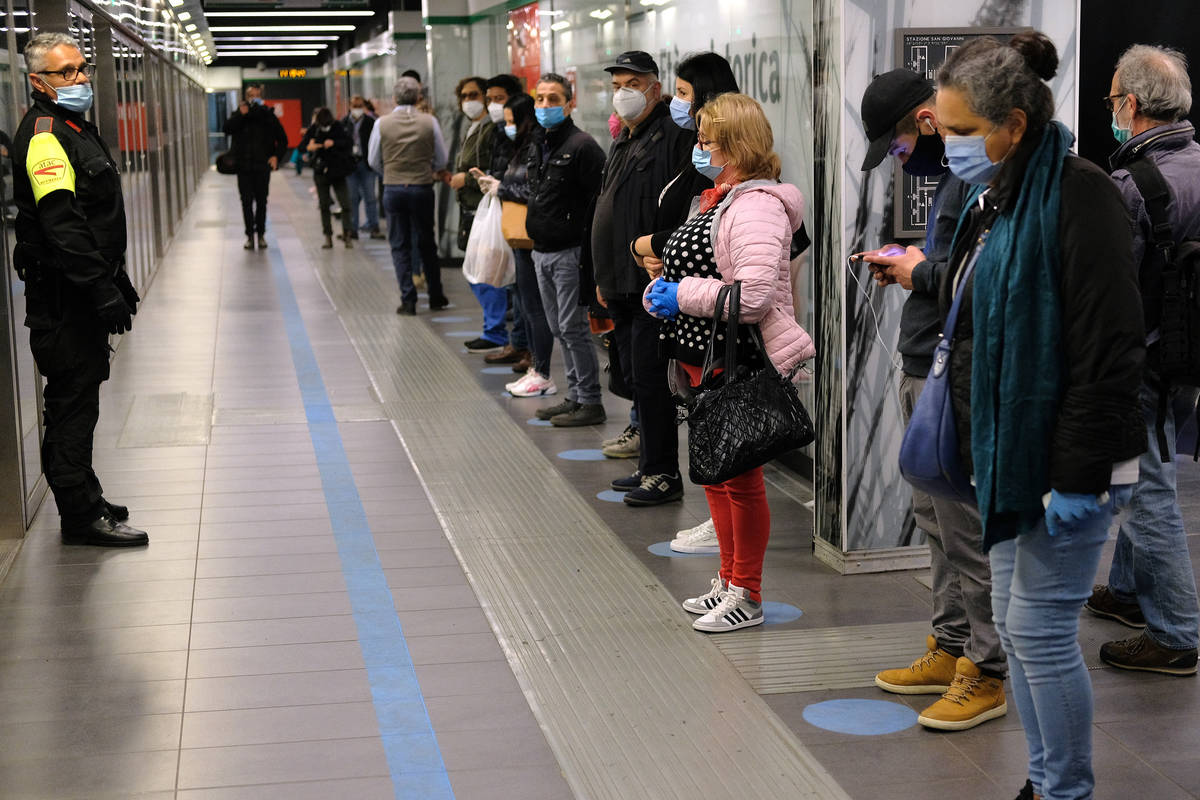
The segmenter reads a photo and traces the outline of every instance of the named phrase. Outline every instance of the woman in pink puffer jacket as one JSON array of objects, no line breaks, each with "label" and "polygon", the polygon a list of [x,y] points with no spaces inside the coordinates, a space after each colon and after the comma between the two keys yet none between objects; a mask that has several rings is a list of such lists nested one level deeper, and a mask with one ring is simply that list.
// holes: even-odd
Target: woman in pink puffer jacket
[{"label": "woman in pink puffer jacket", "polygon": [[[643,299],[648,312],[665,320],[661,337],[668,352],[686,370],[693,386],[698,385],[712,328],[716,299],[721,287],[741,280],[741,322],[759,324],[770,361],[785,375],[815,354],[811,339],[795,319],[789,266],[791,237],[801,224],[803,202],[796,187],[778,182],[780,160],[773,150],[773,134],[759,103],[746,95],[730,93],[713,98],[697,115],[699,134],[692,161],[698,170],[714,180],[715,188],[702,193],[698,212],[672,234],[662,252],[663,275],[648,286]],[[770,529],[770,514],[760,467],[705,490],[720,545],[721,569],[707,593],[683,601],[684,609],[699,616],[692,627],[707,632],[729,631],[762,623],[761,586],[762,565]],[[757,349],[739,337],[739,364],[759,358]],[[718,322],[719,336],[726,323]]]}]

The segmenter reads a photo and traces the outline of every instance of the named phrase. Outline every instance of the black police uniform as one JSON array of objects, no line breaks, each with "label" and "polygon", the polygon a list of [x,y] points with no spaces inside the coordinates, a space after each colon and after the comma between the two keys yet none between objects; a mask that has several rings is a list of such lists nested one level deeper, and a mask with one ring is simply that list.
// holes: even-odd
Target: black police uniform
[{"label": "black police uniform", "polygon": [[118,169],[97,129],[79,114],[56,105],[45,93],[34,91],[32,106],[21,122],[11,147],[16,209],[14,265],[25,281],[26,319],[34,360],[45,379],[42,467],[59,509],[64,538],[77,533],[97,544],[141,544],[146,538],[116,521],[127,512],[105,503],[92,463],[93,432],[99,415],[99,385],[110,376],[108,334],[128,331],[138,298],[123,267],[126,244],[126,221]]}]

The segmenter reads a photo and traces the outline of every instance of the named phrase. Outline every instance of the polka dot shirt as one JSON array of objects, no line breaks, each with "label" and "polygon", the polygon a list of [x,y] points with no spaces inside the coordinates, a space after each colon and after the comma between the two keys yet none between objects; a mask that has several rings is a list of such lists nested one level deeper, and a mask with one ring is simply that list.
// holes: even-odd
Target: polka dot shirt
[{"label": "polka dot shirt", "polygon": [[[679,282],[685,277],[696,277],[721,279],[715,260],[710,233],[717,208],[713,208],[692,218],[672,234],[663,250],[663,279],[670,282]],[[703,366],[711,335],[713,320],[708,317],[695,317],[681,312],[675,319],[664,321],[660,331],[660,338],[665,356],[696,366]],[[738,364],[753,365],[759,363],[759,355],[749,338],[743,334],[738,336]],[[718,341],[722,348],[716,355],[722,358],[726,324],[723,320],[717,323]]]}]

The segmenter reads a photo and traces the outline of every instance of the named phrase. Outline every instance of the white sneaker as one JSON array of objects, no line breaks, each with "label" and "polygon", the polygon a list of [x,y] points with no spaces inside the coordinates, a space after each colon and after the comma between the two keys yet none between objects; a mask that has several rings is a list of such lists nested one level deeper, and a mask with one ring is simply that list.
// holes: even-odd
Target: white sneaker
[{"label": "white sneaker", "polygon": [[527,378],[536,373],[536,370],[531,366],[521,377],[505,385],[505,390],[512,394],[513,389],[521,385]]},{"label": "white sneaker", "polygon": [[636,426],[631,423],[618,436],[603,440],[601,444],[602,448],[615,445],[628,437],[633,432],[638,432]]},{"label": "white sneaker", "polygon": [[634,458],[640,456],[640,449],[641,439],[639,430],[629,425],[622,434],[615,439],[602,442],[601,450],[603,455],[609,458]]},{"label": "white sneaker", "polygon": [[720,604],[720,599],[726,588],[726,584],[719,575],[712,580],[710,591],[697,597],[685,599],[682,604],[683,609],[691,614],[704,615]]},{"label": "white sneaker", "polygon": [[557,393],[557,389],[551,378],[542,376],[532,369],[528,374],[508,391],[515,397],[529,397],[553,395]]},{"label": "white sneaker", "polygon": [[676,552],[688,553],[719,554],[719,544],[713,520],[710,519],[693,528],[679,531],[670,543],[670,549]]},{"label": "white sneaker", "polygon": [[745,589],[730,583],[723,593],[717,606],[693,622],[693,629],[701,631],[715,633],[727,632],[762,624],[764,620],[764,616],[761,603],[755,603],[748,598]]}]

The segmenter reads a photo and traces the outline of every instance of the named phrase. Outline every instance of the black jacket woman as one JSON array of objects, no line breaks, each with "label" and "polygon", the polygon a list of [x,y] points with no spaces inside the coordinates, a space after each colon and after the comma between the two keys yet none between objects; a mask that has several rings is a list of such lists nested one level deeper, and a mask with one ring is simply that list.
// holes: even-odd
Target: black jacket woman
[{"label": "black jacket woman", "polygon": [[[529,362],[521,378],[505,386],[513,396],[524,397],[552,395],[558,391],[550,377],[550,363],[554,339],[548,324],[533,264],[531,249],[527,247],[514,247],[517,289],[530,350]],[[504,106],[504,132],[514,144],[513,153],[501,178],[480,178],[480,186],[493,192],[503,201],[527,206],[530,198],[529,165],[538,161],[545,130],[536,122],[532,97],[524,93],[511,96]]]},{"label": "black jacket woman", "polygon": [[1068,151],[1074,136],[1053,118],[1054,101],[1047,84],[1059,62],[1053,44],[1040,33],[1025,33],[1006,46],[992,39],[975,41],[955,52],[940,72],[936,111],[951,171],[974,186],[952,248],[941,304],[948,309],[955,292],[963,292],[950,365],[954,406],[961,441],[970,442],[962,457],[974,479],[992,573],[993,618],[1009,663],[1011,685],[1029,746],[1029,781],[1020,796],[1064,800],[1091,800],[1094,782],[1091,764],[1092,701],[1090,680],[1078,643],[1078,615],[1091,589],[1114,509],[1126,503],[1137,478],[1136,458],[1145,448],[1145,429],[1140,417],[1138,395],[1144,360],[1143,322],[1128,219],[1118,191],[1105,172]]},{"label": "black jacket woman", "polygon": [[332,199],[330,190],[336,193],[338,203],[341,209],[342,238],[346,248],[353,248],[352,235],[353,229],[347,176],[354,171],[353,143],[346,129],[336,121],[331,111],[324,106],[315,112],[314,124],[309,127],[298,147],[309,154],[317,190],[324,238],[323,249],[333,248],[331,214]]}]

